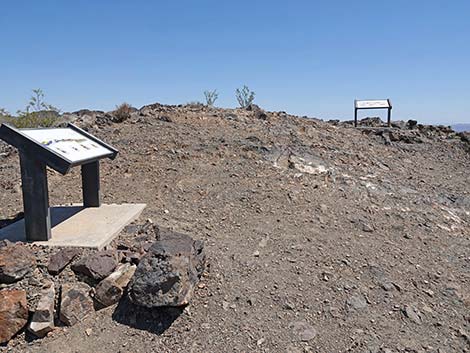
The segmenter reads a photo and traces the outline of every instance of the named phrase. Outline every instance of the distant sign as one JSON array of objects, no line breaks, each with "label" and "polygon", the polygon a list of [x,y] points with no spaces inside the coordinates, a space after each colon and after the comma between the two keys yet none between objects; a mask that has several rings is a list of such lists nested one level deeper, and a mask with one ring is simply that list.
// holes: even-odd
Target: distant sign
[{"label": "distant sign", "polygon": [[44,129],[22,130],[22,133],[41,145],[46,147],[63,157],[74,163],[94,158],[104,157],[113,153],[114,152],[78,132],[69,128],[56,128],[52,129]]},{"label": "distant sign", "polygon": [[392,105],[390,99],[376,99],[374,100],[355,100],[354,119],[354,126],[358,127],[357,126],[358,122],[358,110],[365,109],[388,109],[387,120],[387,126],[391,128],[391,115]]},{"label": "distant sign", "polygon": [[390,105],[389,100],[385,99],[381,99],[383,100],[356,100],[355,103],[355,107],[359,109],[375,109],[390,108]]}]

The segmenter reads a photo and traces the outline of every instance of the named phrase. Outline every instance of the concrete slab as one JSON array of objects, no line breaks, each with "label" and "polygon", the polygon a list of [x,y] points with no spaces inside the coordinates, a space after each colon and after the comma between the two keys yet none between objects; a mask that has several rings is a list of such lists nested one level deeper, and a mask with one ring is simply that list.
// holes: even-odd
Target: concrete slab
[{"label": "concrete slab", "polygon": [[[122,204],[120,205],[112,204],[110,205],[105,205],[95,208],[84,208],[81,206],[63,206],[51,207],[51,239],[48,241],[41,241],[33,242],[33,244],[45,246],[72,247],[77,247],[94,248],[100,250],[110,243],[122,230],[126,226],[138,218],[146,206],[145,204]],[[8,239],[13,242],[21,241],[26,242],[23,219],[0,229],[0,240]]]}]

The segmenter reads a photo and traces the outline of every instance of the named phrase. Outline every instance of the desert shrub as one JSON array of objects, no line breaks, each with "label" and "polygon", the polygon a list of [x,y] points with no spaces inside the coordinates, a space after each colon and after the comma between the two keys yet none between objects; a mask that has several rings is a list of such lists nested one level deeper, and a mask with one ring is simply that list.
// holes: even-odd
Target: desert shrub
[{"label": "desert shrub", "polygon": [[25,109],[17,111],[17,116],[13,116],[9,114],[3,108],[0,112],[0,121],[11,124],[18,128],[27,128],[50,127],[56,125],[60,119],[60,110],[57,108],[45,102],[44,98],[45,96],[41,89],[32,89],[33,93]]},{"label": "desert shrub", "polygon": [[206,100],[206,104],[209,106],[213,106],[215,102],[218,98],[218,94],[216,90],[212,90],[214,91],[204,91],[204,95]]},{"label": "desert shrub", "polygon": [[129,104],[125,102],[115,107],[117,108],[113,111],[113,113],[116,122],[122,122],[130,118],[132,112],[134,111],[133,107]]},{"label": "desert shrub", "polygon": [[2,108],[0,108],[0,118],[7,116],[10,116],[10,114],[6,109]]},{"label": "desert shrub", "polygon": [[249,89],[245,84],[242,89],[236,89],[236,97],[239,104],[241,108],[246,108],[253,103],[255,95],[255,93]]},{"label": "desert shrub", "polygon": [[37,112],[33,112],[20,114],[15,117],[10,117],[7,122],[11,123],[13,125],[18,128],[27,128],[50,127],[55,126],[59,122],[60,118],[59,113],[55,111],[41,111]]},{"label": "desert shrub", "polygon": [[10,117],[11,117],[9,113],[6,109],[2,108],[0,108],[0,124],[9,122]]},{"label": "desert shrub", "polygon": [[33,89],[32,91],[33,93],[27,106],[26,107],[25,112],[28,113],[32,112],[49,111],[59,112],[59,109],[49,104],[44,101],[45,96],[42,90],[40,89]]}]

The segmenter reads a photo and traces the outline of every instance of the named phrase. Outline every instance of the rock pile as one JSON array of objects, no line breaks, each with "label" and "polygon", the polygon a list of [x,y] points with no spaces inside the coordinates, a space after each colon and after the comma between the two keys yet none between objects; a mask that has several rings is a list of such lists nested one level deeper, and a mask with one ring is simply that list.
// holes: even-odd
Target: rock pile
[{"label": "rock pile", "polygon": [[[116,250],[110,249],[104,251],[88,252],[75,248],[66,248],[56,251],[46,258],[42,258],[27,244],[2,243],[0,250],[0,289],[0,344],[7,342],[25,328],[36,337],[44,337],[55,328],[57,324],[71,326],[78,323],[98,309],[117,304],[126,293],[128,285],[132,279],[131,298],[134,303],[146,307],[171,306],[187,305],[204,268],[205,260],[202,243],[186,235],[162,230],[146,222],[138,231],[148,233],[147,236],[133,244],[118,244]],[[47,264],[47,273],[36,266],[40,263]]]}]

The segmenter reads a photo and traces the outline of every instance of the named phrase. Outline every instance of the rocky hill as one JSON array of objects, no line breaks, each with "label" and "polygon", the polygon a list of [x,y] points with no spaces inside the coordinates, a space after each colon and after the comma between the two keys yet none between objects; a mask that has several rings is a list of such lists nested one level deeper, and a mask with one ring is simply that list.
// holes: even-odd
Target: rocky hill
[{"label": "rocky hill", "polygon": [[[377,119],[364,120],[362,128],[353,128],[350,123],[330,122],[293,116],[283,112],[266,112],[255,106],[244,109],[218,109],[199,105],[169,106],[153,104],[132,112],[126,119],[117,118],[114,114],[85,110],[63,116],[118,148],[121,152],[116,160],[102,164],[103,201],[107,203],[142,202],[148,205],[141,220],[120,235],[113,246],[135,245],[144,240],[138,231],[151,221],[165,228],[188,234],[205,243],[207,266],[190,304],[182,312],[154,311],[132,314],[115,305],[96,312],[72,327],[59,327],[39,341],[22,332],[0,350],[8,352],[331,352],[470,352],[470,159],[468,135],[456,133],[449,128],[419,125],[415,122],[397,123],[391,128],[383,128]],[[0,150],[0,217],[3,225],[22,211],[19,165],[17,152],[3,144]],[[64,177],[51,171],[49,177],[51,204],[79,202],[81,198],[79,170]],[[34,288],[50,276],[45,270],[49,250],[35,249],[39,265],[35,274],[24,280],[25,287]],[[68,269],[64,276],[75,276]]]}]

